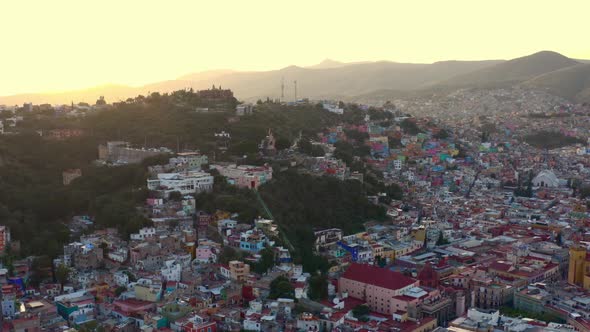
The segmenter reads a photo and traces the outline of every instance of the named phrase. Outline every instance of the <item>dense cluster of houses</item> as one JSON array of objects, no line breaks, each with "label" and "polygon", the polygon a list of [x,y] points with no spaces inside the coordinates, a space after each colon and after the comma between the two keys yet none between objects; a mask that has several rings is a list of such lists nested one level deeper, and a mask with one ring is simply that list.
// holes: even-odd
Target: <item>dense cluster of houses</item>
[{"label": "dense cluster of houses", "polygon": [[[398,102],[398,109],[377,109],[392,115],[382,120],[366,116],[361,124],[343,124],[326,129],[313,141],[327,153],[319,158],[298,152],[277,153],[271,131],[260,146],[271,158],[289,158],[288,165],[308,174],[363,181],[363,173],[352,172],[346,162],[335,157],[336,142],[358,143],[371,152],[353,158],[383,175],[381,181],[399,186],[404,194],[403,200],[381,199],[386,193],[367,199],[387,210],[387,221],[366,220],[362,231],[349,234],[338,228],[314,229],[314,253],[330,263],[330,269],[321,275],[325,297],[311,297],[318,271],[306,271],[295,261],[274,220],[259,218],[244,223],[234,214],[223,211],[208,214],[197,205],[194,194],[211,191],[219,173],[230,185],[253,190],[273,179],[273,169],[268,165],[256,166],[227,163],[210,164],[207,156],[195,151],[178,153],[165,164],[150,166],[147,186],[151,195],[140,209],[153,223],[124,238],[116,229],[94,229],[92,216],[75,216],[68,226],[75,240],[63,246],[63,254],[53,260],[52,271],[37,271],[32,259],[14,261],[0,267],[2,331],[66,331],[83,330],[204,332],[225,331],[356,331],[439,332],[542,331],[559,332],[590,331],[590,234],[585,231],[590,222],[589,206],[578,192],[588,184],[590,166],[587,143],[551,150],[535,149],[519,139],[529,121],[535,130],[552,127],[575,137],[587,137],[587,106],[570,104],[544,94],[517,90],[499,90],[479,96],[477,90],[448,96],[447,104],[412,101]],[[104,162],[137,162],[152,153],[134,149],[124,142],[111,142],[100,149]],[[11,246],[10,230],[0,225],[0,253],[5,254]],[[522,115],[547,111],[568,116],[550,116],[545,124]],[[481,115],[497,129],[491,134],[481,137]],[[408,117],[399,108],[412,112],[435,109],[430,117]],[[64,173],[64,185],[82,175],[77,169]],[[331,102],[322,106],[328,111],[339,114],[347,111]],[[273,296],[279,282],[290,291],[284,296]],[[31,278],[45,272],[38,286],[32,287]],[[502,111],[488,117],[486,107],[497,107]],[[252,111],[249,107],[238,110],[245,116]],[[260,268],[270,254],[272,264]],[[457,116],[466,109],[471,116]],[[527,101],[516,106],[514,99]]]}]

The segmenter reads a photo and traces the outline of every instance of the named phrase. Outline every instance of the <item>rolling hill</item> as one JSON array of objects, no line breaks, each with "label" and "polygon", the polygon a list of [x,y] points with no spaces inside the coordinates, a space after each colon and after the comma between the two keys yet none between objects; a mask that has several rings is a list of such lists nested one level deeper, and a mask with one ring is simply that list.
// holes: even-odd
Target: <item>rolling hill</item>
[{"label": "rolling hill", "polygon": [[73,100],[93,103],[99,96],[104,95],[107,101],[117,101],[141,94],[146,94],[151,91],[167,92],[184,88],[205,89],[213,85],[231,88],[239,99],[252,101],[262,97],[279,98],[281,93],[280,85],[283,78],[285,83],[285,96],[287,100],[294,99],[294,81],[298,82],[298,96],[313,98],[335,98],[356,95],[383,89],[415,90],[434,82],[445,80],[457,75],[467,73],[497,64],[502,61],[447,61],[425,64],[398,63],[385,61],[361,63],[340,63],[330,60],[311,67],[291,66],[277,70],[252,72],[241,72],[225,70],[188,74],[177,79],[153,83],[141,87],[105,86],[56,94],[29,94],[0,97],[0,104],[12,105],[30,101],[34,103],[68,103]]},{"label": "rolling hill", "polygon": [[532,88],[545,89],[551,93],[568,99],[580,102],[590,102],[590,63],[584,63],[557,70],[538,76],[523,83],[523,86]]},{"label": "rolling hill", "polygon": [[41,104],[45,103],[54,104],[68,104],[71,102],[87,102],[93,104],[101,96],[105,96],[108,102],[123,100],[131,96],[136,96],[139,89],[128,86],[111,84],[113,85],[103,85],[90,88],[53,93],[38,93],[22,94],[0,97],[0,105],[21,105],[26,102],[30,102],[34,104]]},{"label": "rolling hill", "polygon": [[580,63],[558,53],[549,51],[542,51],[531,55],[514,59],[462,75],[459,75],[446,81],[437,83],[441,86],[482,87],[508,85],[521,82],[552,71],[573,66]]},{"label": "rolling hill", "polygon": [[281,80],[285,82],[285,100],[294,100],[294,81],[297,81],[297,96],[315,99],[334,99],[371,101],[383,100],[385,96],[397,96],[439,93],[448,93],[460,88],[471,87],[503,87],[521,84],[526,87],[537,88],[546,88],[569,98],[579,98],[590,95],[584,77],[588,76],[586,67],[580,66],[580,62],[551,51],[543,51],[531,55],[507,61],[501,60],[475,61],[443,61],[430,64],[401,63],[386,61],[345,63],[327,59],[316,65],[307,67],[291,66],[276,70],[247,72],[227,70],[217,70],[188,74],[172,80],[157,82],[139,87],[112,85],[55,94],[28,94],[4,97],[0,97],[0,104],[14,105],[25,102],[42,103],[65,103],[83,101],[92,103],[102,94],[109,102],[121,100],[141,94],[158,91],[163,93],[185,88],[206,89],[213,85],[231,88],[238,99],[248,101],[267,98],[279,98],[281,94]]},{"label": "rolling hill", "polygon": [[400,97],[442,94],[449,93],[462,88],[496,88],[517,86],[534,89],[542,89],[547,90],[551,93],[575,101],[590,101],[590,64],[568,58],[558,53],[547,51],[543,51],[531,55],[503,62],[445,80],[426,85],[421,88],[407,92],[399,89],[388,89],[378,90],[348,98],[347,100],[364,103],[378,103]]}]

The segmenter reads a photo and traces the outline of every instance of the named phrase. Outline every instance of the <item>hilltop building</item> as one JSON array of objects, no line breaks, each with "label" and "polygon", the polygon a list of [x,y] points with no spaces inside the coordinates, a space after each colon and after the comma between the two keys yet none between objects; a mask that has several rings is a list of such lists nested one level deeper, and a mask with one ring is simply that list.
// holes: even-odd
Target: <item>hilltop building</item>
[{"label": "hilltop building", "polygon": [[213,101],[219,100],[230,99],[234,97],[233,92],[229,89],[222,89],[221,86],[217,89],[214,84],[211,89],[197,91],[196,93],[198,97],[206,100]]},{"label": "hilltop building", "polygon": [[253,106],[250,104],[241,104],[236,106],[236,115],[238,116],[242,116],[251,114],[253,110]]},{"label": "hilltop building", "polygon": [[157,179],[147,179],[147,185],[148,189],[158,192],[161,197],[168,198],[171,192],[179,192],[183,195],[198,193],[212,190],[214,181],[214,177],[207,173],[199,171],[185,171],[187,172],[173,173],[161,173],[157,175]]},{"label": "hilltop building", "polygon": [[238,165],[233,164],[228,166],[216,165],[211,165],[211,169],[217,169],[222,176],[225,176],[230,184],[243,188],[256,189],[261,185],[271,180],[272,178],[272,167],[266,165],[262,166]]},{"label": "hilltop building", "polygon": [[127,164],[139,163],[149,157],[167,153],[172,153],[172,151],[166,148],[152,149],[147,149],[131,148],[129,142],[119,141],[111,141],[104,145],[99,145],[98,150],[99,156],[99,160],[106,163]]}]

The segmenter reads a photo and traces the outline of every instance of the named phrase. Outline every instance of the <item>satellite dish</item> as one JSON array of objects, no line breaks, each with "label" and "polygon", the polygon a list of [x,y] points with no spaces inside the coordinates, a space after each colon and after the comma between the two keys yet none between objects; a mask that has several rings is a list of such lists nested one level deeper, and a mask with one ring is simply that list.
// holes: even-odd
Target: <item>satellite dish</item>
[{"label": "satellite dish", "polygon": [[340,299],[337,297],[333,299],[333,303],[336,305],[340,303]]}]

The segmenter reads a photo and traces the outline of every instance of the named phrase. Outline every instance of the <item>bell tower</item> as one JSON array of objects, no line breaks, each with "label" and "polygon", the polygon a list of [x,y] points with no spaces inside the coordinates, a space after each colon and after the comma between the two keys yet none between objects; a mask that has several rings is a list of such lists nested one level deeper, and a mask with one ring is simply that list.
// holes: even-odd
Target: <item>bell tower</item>
[{"label": "bell tower", "polygon": [[586,253],[587,253],[586,248],[578,244],[571,246],[569,252],[568,283],[583,286],[585,273]]}]

